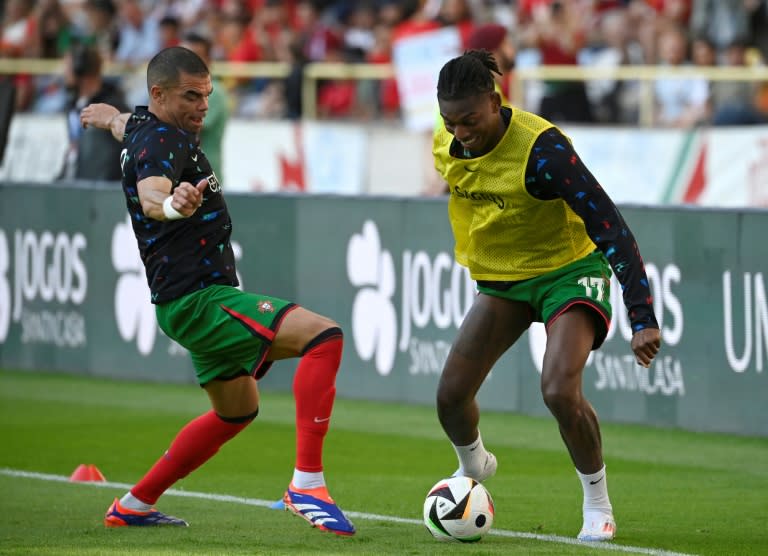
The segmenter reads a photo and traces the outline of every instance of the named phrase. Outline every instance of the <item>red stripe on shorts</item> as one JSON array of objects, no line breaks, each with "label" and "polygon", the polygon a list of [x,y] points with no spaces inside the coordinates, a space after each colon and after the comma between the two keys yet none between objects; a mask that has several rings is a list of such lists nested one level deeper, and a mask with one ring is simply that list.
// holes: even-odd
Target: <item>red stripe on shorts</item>
[{"label": "red stripe on shorts", "polygon": [[228,313],[231,316],[242,324],[255,336],[261,337],[270,342],[272,342],[276,333],[270,329],[265,327],[247,316],[239,313],[224,305],[220,305],[222,309]]},{"label": "red stripe on shorts", "polygon": [[550,317],[546,324],[547,328],[558,318],[572,307],[579,304],[588,306],[600,315],[604,322],[607,331],[610,326],[610,320],[600,306],[585,300],[574,300],[561,309]]}]

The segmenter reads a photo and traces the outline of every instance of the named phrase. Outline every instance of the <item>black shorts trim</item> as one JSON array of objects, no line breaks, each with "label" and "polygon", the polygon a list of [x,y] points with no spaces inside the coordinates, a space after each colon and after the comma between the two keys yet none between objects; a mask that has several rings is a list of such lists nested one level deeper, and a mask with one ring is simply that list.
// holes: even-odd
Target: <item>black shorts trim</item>
[{"label": "black shorts trim", "polygon": [[307,344],[301,353],[302,356],[318,345],[336,338],[343,338],[343,330],[339,327],[332,327],[327,329],[319,334]]}]

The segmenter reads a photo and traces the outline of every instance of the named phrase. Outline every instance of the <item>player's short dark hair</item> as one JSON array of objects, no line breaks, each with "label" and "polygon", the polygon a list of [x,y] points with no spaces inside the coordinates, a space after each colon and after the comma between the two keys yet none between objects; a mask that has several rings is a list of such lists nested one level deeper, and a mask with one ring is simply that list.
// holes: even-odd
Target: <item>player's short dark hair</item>
[{"label": "player's short dark hair", "polygon": [[155,85],[162,87],[171,87],[178,84],[181,73],[199,76],[209,75],[209,70],[204,61],[195,52],[180,46],[174,46],[162,50],[150,60],[147,70],[147,86],[149,91]]},{"label": "player's short dark hair", "polygon": [[494,91],[495,85],[493,73],[501,74],[495,59],[491,53],[483,49],[465,51],[462,55],[449,60],[440,71],[437,86],[437,97],[442,100],[457,100],[483,93]]}]

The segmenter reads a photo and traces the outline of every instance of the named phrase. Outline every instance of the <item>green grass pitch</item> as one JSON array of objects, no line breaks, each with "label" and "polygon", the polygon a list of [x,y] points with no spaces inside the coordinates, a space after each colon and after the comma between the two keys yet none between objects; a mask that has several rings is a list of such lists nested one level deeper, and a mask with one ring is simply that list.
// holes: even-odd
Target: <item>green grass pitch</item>
[{"label": "green grass pitch", "polygon": [[[460,554],[464,555],[563,554],[735,555],[768,554],[768,440],[621,425],[602,425],[611,496],[618,524],[617,540],[600,547],[580,545],[573,540],[580,525],[581,489],[552,419],[484,412],[481,424],[485,443],[499,458],[499,472],[485,484],[494,497],[497,512],[493,531],[477,544],[457,545],[435,542],[421,523],[421,506],[428,488],[455,469],[455,457],[438,424],[433,408],[338,399],[326,445],[325,472],[332,494],[357,525],[358,535],[346,539],[312,529],[302,520],[264,505],[280,498],[291,476],[294,450],[293,401],[286,393],[262,392],[261,414],[255,422],[202,467],[178,484],[158,502],[159,509],[190,521],[189,529],[105,529],[100,519],[113,498],[121,495],[161,455],[181,425],[208,408],[206,396],[197,386],[133,383],[57,375],[0,371],[0,554],[5,555],[237,555],[244,554],[304,555],[327,554],[382,555]],[[95,463],[109,483],[72,483],[66,480],[79,463]]]}]

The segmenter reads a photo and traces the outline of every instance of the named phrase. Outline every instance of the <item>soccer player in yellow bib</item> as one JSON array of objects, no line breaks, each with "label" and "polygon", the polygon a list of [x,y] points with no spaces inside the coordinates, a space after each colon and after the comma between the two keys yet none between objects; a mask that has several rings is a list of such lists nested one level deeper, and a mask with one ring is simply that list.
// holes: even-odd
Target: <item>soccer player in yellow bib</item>
[{"label": "soccer player in yellow bib", "polygon": [[599,348],[607,334],[611,316],[609,289],[611,269],[617,274],[633,331],[631,346],[638,364],[648,367],[660,348],[660,335],[644,265],[633,235],[617,208],[579,158],[568,139],[555,125],[529,112],[504,106],[494,88],[493,73],[500,73],[493,56],[485,50],[470,50],[444,64],[438,78],[437,97],[445,129],[435,135],[433,149],[435,166],[449,186],[449,217],[455,240],[455,258],[477,282],[478,295],[459,330],[446,361],[437,390],[437,415],[460,460],[457,473],[482,481],[496,473],[496,457],[484,447],[478,426],[480,413],[474,397],[496,361],[533,322],[544,322],[548,334],[541,378],[543,400],[555,418],[583,488],[583,526],[577,537],[583,541],[613,540],[617,528],[608,494],[598,418],[582,391],[582,374],[590,351]]}]

